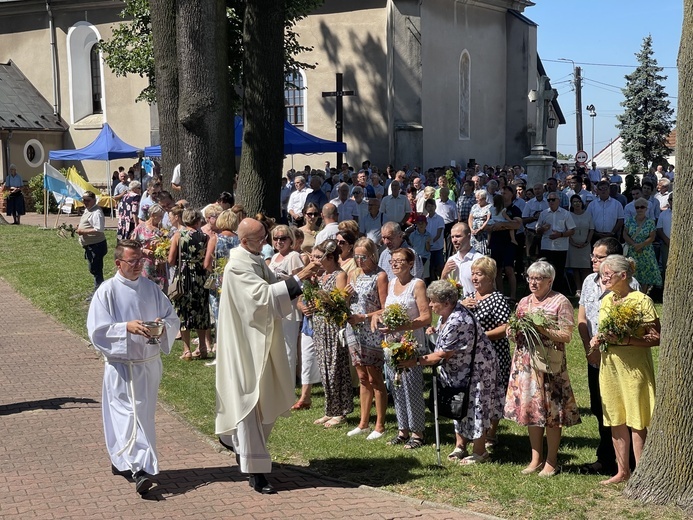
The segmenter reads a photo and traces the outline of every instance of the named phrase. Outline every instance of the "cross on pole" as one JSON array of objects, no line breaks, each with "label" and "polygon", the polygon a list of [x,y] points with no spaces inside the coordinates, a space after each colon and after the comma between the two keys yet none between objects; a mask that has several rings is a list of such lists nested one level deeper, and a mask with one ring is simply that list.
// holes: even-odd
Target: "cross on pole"
[{"label": "cross on pole", "polygon": [[[343,138],[343,96],[354,96],[355,92],[353,90],[343,91],[343,73],[336,73],[336,90],[332,91],[322,92],[322,97],[336,97],[336,118],[335,122],[336,132],[336,142],[342,142]],[[342,152],[337,152],[337,168],[341,168],[342,162]]]}]

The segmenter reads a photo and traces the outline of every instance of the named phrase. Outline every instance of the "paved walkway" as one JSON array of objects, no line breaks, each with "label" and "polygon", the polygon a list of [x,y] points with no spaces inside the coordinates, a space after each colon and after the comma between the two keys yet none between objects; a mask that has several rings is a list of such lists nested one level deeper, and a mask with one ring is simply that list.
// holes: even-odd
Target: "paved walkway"
[{"label": "paved walkway", "polygon": [[160,407],[156,416],[161,471],[156,485],[144,500],[136,494],[133,485],[121,477],[112,476],[104,444],[100,411],[102,362],[94,349],[32,305],[0,278],[0,353],[0,518],[175,518],[322,519],[345,518],[389,519],[402,518],[449,519],[478,519],[484,516],[435,504],[418,501],[365,487],[358,487],[324,478],[292,467],[275,467],[271,477],[278,491],[277,495],[265,496],[255,493],[235,467],[235,460],[226,452],[220,452],[214,443],[191,429],[182,421]]}]

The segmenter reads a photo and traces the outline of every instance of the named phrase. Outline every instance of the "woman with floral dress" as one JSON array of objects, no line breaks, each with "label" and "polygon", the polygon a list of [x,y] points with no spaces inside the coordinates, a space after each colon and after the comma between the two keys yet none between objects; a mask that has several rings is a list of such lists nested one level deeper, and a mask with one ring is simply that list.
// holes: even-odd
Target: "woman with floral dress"
[{"label": "woman with floral dress", "polygon": [[662,286],[662,279],[656,258],[653,243],[656,237],[656,224],[654,220],[647,218],[648,200],[643,197],[634,202],[636,212],[635,216],[627,219],[625,223],[623,238],[629,248],[627,256],[632,257],[636,263],[635,277],[641,285],[641,291],[646,294],[651,286]]},{"label": "woman with floral dress", "polygon": [[468,220],[468,224],[471,231],[471,244],[474,249],[485,255],[489,254],[488,234],[485,230],[486,226],[489,222],[491,215],[491,207],[488,202],[486,189],[479,189],[474,192],[477,203],[472,206]]},{"label": "woman with floral dress", "polygon": [[[178,265],[180,251],[181,269],[180,274],[182,278],[184,290],[183,296],[177,300],[173,304],[181,321],[181,336],[183,343],[183,352],[181,359],[188,361],[192,359],[207,359],[206,331],[211,327],[211,322],[208,301],[208,290],[204,288],[206,277],[204,262],[208,246],[208,236],[199,230],[202,220],[202,214],[198,211],[187,209],[183,211],[182,226],[173,237],[168,259],[169,265],[174,266]],[[196,329],[199,340],[199,349],[192,353],[190,349],[190,329]]]},{"label": "woman with floral dress", "polygon": [[141,183],[138,181],[131,181],[128,186],[129,191],[120,199],[117,210],[118,214],[117,221],[118,222],[117,235],[117,240],[125,240],[130,238],[133,231],[138,223],[138,213],[141,196]]},{"label": "woman with floral dress", "polygon": [[[383,378],[384,352],[381,345],[383,335],[373,328],[373,319],[384,306],[387,295],[388,282],[386,273],[378,267],[378,249],[375,243],[368,238],[364,237],[356,241],[354,248],[354,258],[358,267],[350,275],[347,290],[352,296],[351,305],[352,314],[348,321],[356,339],[355,343],[349,345],[352,364],[355,368],[360,382],[360,404],[361,412],[359,425],[346,434],[350,436],[368,433],[367,440],[376,440],[384,434],[385,428],[384,424],[387,405],[387,390]],[[370,414],[374,398],[376,410],[376,420],[374,430],[369,433]]]},{"label": "woman with floral dress", "polygon": [[[341,344],[338,338],[339,329],[336,324],[319,315],[313,315],[313,338],[325,396],[325,415],[313,423],[329,428],[336,426],[346,421],[346,416],[353,411],[353,395],[349,365],[349,353],[347,347]],[[327,240],[313,249],[311,256],[313,262],[319,262],[325,270],[318,280],[319,288],[328,292],[336,288],[345,289],[347,282],[347,275],[339,267],[340,248],[334,240]],[[310,302],[304,307],[308,315],[312,315],[315,310],[314,305]]]},{"label": "woman with floral dress", "polygon": [[490,459],[485,447],[485,434],[491,423],[491,418],[499,406],[498,400],[500,396],[497,374],[497,359],[495,350],[486,336],[483,329],[472,313],[459,302],[457,289],[447,281],[439,280],[431,283],[427,291],[432,311],[439,315],[437,327],[428,331],[438,333],[434,352],[400,364],[401,367],[412,369],[417,366],[426,365],[440,365],[438,376],[444,387],[456,389],[468,388],[469,402],[465,416],[459,421],[453,420],[456,439],[458,447],[466,439],[473,440],[473,453],[468,456],[460,457],[460,464],[466,465],[486,462]]},{"label": "woman with floral dress", "polygon": [[132,233],[131,238],[138,241],[142,244],[142,250],[144,262],[142,272],[145,277],[153,281],[163,290],[166,284],[166,268],[165,263],[158,260],[155,256],[155,250],[159,242],[164,235],[161,225],[165,211],[159,204],[153,204],[150,208],[148,214],[150,218],[146,221],[141,221]]},{"label": "woman with floral dress", "polygon": [[[571,339],[574,326],[574,313],[570,301],[563,295],[552,290],[552,284],[555,277],[555,269],[546,261],[541,260],[532,264],[527,271],[527,278],[531,295],[524,298],[518,303],[516,314],[522,316],[529,312],[542,311],[557,321],[558,329],[535,327],[546,350],[554,348],[564,354],[560,370],[554,374],[537,371],[533,365],[527,339],[520,331],[515,336],[516,348],[512,359],[511,372],[505,404],[505,417],[527,427],[531,448],[531,462],[521,473],[528,474],[539,472],[539,477],[553,477],[559,470],[557,459],[563,427],[572,426],[581,422],[566,366],[565,346]],[[543,455],[543,443],[544,431],[546,431],[548,451],[545,459]]]},{"label": "woman with floral dress", "polygon": [[[420,355],[426,352],[424,329],[431,323],[431,313],[423,280],[413,277],[412,272],[415,261],[414,253],[409,248],[400,248],[392,251],[390,263],[392,271],[395,276],[389,283],[386,305],[401,304],[406,310],[410,322],[391,330],[383,324],[379,329],[383,334],[394,334],[398,336],[411,329],[418,346]],[[405,449],[415,449],[424,446],[425,408],[423,393],[423,373],[421,367],[415,367],[401,375],[401,387],[394,384],[395,370],[386,364],[386,374],[393,396],[398,425],[398,434],[388,442],[389,446],[403,444]]]}]

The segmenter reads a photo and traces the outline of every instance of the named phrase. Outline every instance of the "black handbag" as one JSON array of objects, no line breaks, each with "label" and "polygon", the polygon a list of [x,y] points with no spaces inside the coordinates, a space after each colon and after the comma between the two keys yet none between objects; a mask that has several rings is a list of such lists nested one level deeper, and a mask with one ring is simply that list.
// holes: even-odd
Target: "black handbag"
[{"label": "black handbag", "polygon": [[[438,415],[449,419],[460,420],[467,416],[469,403],[469,393],[474,365],[478,336],[477,321],[473,313],[465,308],[465,311],[469,313],[473,320],[474,332],[474,340],[470,365],[470,369],[466,385],[460,388],[444,387],[436,387],[437,393],[437,409]],[[433,388],[429,394],[428,403],[428,407],[431,413],[435,414],[435,410],[434,393]],[[436,366],[433,371],[437,370]]]}]

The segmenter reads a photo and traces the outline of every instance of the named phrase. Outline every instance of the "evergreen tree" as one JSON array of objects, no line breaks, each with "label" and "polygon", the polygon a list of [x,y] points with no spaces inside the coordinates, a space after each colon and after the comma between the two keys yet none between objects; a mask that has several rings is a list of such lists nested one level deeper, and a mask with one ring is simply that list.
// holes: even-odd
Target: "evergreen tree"
[{"label": "evergreen tree", "polygon": [[673,151],[665,144],[673,126],[672,116],[673,112],[662,82],[668,78],[660,74],[663,68],[658,66],[652,50],[652,39],[649,35],[644,39],[640,52],[636,54],[639,64],[633,73],[625,76],[627,83],[623,91],[625,99],[621,104],[625,109],[623,114],[618,116],[620,134],[623,139],[622,150],[629,164],[628,170],[633,173],[646,172],[651,165],[665,164],[665,159]]}]

